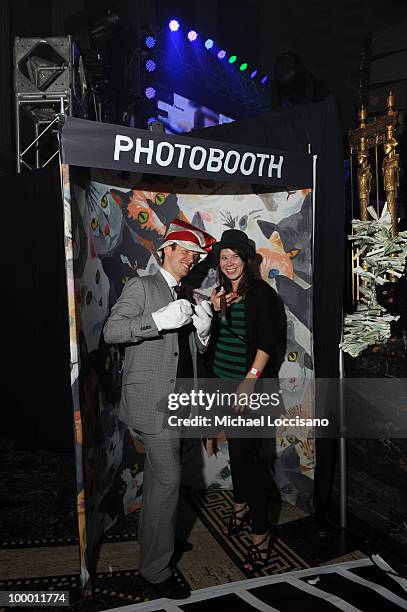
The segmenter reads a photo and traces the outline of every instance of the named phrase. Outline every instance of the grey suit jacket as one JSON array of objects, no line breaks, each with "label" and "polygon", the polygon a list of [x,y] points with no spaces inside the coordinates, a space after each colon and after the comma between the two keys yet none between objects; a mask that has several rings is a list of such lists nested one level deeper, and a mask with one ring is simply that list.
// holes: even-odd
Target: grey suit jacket
[{"label": "grey suit jacket", "polygon": [[[174,299],[171,290],[160,271],[153,275],[133,278],[127,282],[119,299],[113,307],[104,327],[104,338],[107,343],[126,343],[119,418],[130,427],[145,433],[159,433],[164,427],[169,413],[167,409],[167,397],[175,388],[178,359],[178,331],[158,331],[151,314]],[[203,353],[204,347],[195,334],[191,333],[189,338],[193,363],[194,379],[196,384],[197,372],[196,362],[197,350]]]}]

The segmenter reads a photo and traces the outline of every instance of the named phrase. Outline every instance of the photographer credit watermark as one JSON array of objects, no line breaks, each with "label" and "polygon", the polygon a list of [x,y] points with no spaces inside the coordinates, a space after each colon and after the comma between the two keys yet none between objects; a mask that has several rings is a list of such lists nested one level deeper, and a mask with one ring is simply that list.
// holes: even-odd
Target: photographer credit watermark
[{"label": "photographer credit watermark", "polygon": [[284,415],[284,409],[281,391],[265,392],[252,392],[224,391],[217,389],[209,392],[202,389],[192,389],[188,391],[181,391],[168,394],[167,408],[170,413],[167,419],[168,426],[172,428],[181,428],[186,436],[196,433],[210,435],[215,431],[226,430],[229,435],[246,435],[249,428],[251,436],[268,437],[274,437],[276,433],[272,433],[268,430],[283,427],[303,428],[329,427],[329,418],[307,418],[297,415],[293,417]]}]

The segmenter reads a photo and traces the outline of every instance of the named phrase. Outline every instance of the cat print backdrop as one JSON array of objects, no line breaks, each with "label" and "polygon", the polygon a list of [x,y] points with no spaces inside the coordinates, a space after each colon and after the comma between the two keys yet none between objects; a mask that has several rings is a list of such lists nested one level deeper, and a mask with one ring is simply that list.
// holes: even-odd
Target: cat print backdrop
[{"label": "cat print backdrop", "polygon": [[[86,550],[85,570],[92,567],[93,553],[102,534],[117,521],[140,508],[143,486],[144,449],[140,438],[117,419],[124,347],[105,345],[102,330],[111,306],[115,303],[127,281],[134,276],[154,273],[158,268],[157,248],[163,241],[169,222],[177,217],[193,223],[219,239],[224,229],[235,228],[245,231],[256,243],[257,251],[262,256],[261,271],[263,279],[276,289],[285,303],[288,321],[287,354],[280,372],[285,410],[288,415],[312,416],[313,355],[312,350],[312,264],[311,258],[313,202],[311,189],[270,193],[257,192],[252,186],[141,175],[100,170],[87,173],[71,168],[70,189],[65,187],[65,207],[72,216],[72,230],[66,229],[69,250],[68,282],[72,284],[75,304],[70,304],[71,340],[77,339],[78,362],[74,366],[73,379],[77,452],[80,469],[78,498],[86,515],[81,522],[81,537]],[[312,429],[279,428],[275,439],[267,442],[276,446],[277,459],[272,467],[282,499],[297,505],[307,512],[312,510],[314,463],[314,442]],[[198,452],[202,475],[199,487],[232,488],[226,439],[220,435],[217,454],[209,456],[200,440],[196,441],[194,453]],[[209,295],[217,283],[215,271],[211,270],[195,294],[197,300]],[[197,480],[193,462],[186,462],[185,483],[193,488]]]}]

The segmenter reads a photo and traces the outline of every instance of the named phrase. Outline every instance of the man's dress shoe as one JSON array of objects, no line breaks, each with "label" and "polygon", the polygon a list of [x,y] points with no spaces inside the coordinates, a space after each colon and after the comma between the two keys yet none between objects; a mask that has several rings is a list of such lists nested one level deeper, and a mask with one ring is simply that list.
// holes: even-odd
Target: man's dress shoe
[{"label": "man's dress shoe", "polygon": [[153,590],[153,591],[161,597],[172,599],[185,599],[191,596],[191,591],[180,583],[176,579],[173,575],[163,581],[158,583],[152,583],[143,578],[144,584]]},{"label": "man's dress shoe", "polygon": [[187,552],[193,549],[193,544],[190,543],[190,542],[178,539],[175,540],[174,550],[177,552],[184,553],[182,552]]}]

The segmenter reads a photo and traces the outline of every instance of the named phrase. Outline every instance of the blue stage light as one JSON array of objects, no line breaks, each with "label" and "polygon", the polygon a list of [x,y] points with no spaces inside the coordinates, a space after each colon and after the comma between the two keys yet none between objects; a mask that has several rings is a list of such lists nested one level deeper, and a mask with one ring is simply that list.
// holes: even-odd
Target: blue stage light
[{"label": "blue stage light", "polygon": [[152,87],[147,87],[145,91],[145,94],[148,99],[150,99],[154,98],[156,94],[156,90]]},{"label": "blue stage light", "polygon": [[190,42],[194,42],[198,37],[198,35],[196,31],[192,30],[190,31],[189,31],[187,36]]},{"label": "blue stage light", "polygon": [[178,21],[174,19],[169,22],[169,27],[172,32],[176,32],[179,29],[180,25]]},{"label": "blue stage light", "polygon": [[256,74],[257,76],[258,71],[257,69],[253,71],[250,75],[250,76],[252,79],[255,78]]},{"label": "blue stage light", "polygon": [[226,51],[224,50],[220,50],[217,55],[220,60],[224,59],[226,56]]},{"label": "blue stage light", "polygon": [[154,47],[156,43],[156,39],[152,36],[147,36],[145,39],[145,43],[148,48],[152,48]]},{"label": "blue stage light", "polygon": [[267,82],[268,78],[268,77],[266,74],[261,80],[261,84],[265,84]]},{"label": "blue stage light", "polygon": [[150,59],[148,59],[145,65],[146,68],[148,72],[152,72],[154,71],[156,67],[156,63],[154,60]]},{"label": "blue stage light", "polygon": [[207,50],[211,49],[214,45],[214,41],[211,39],[207,39],[205,43],[205,46]]}]

